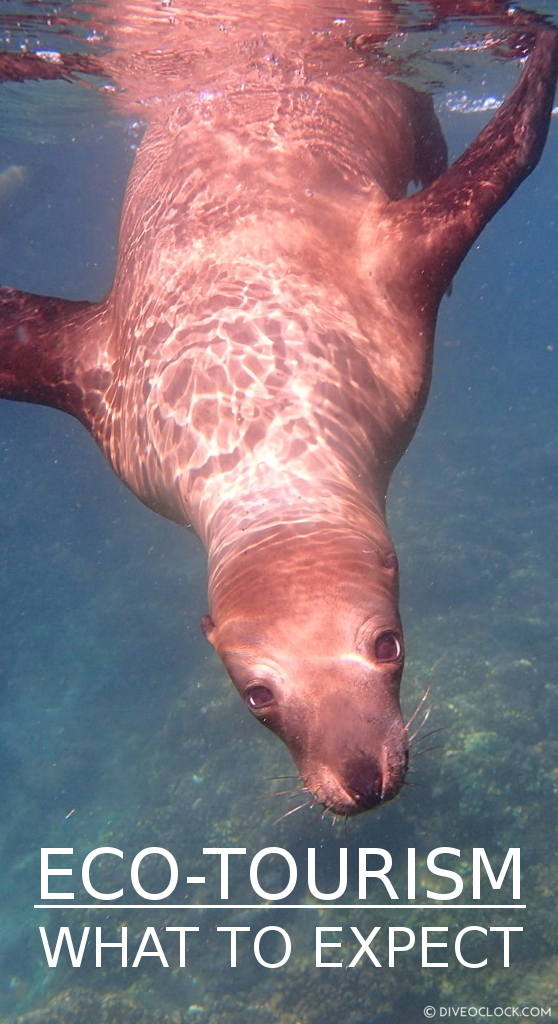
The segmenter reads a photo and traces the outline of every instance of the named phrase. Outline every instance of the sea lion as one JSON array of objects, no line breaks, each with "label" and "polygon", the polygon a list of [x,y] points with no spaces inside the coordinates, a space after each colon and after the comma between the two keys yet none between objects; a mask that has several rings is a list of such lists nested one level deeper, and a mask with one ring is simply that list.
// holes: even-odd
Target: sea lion
[{"label": "sea lion", "polygon": [[[429,391],[436,310],[461,261],[484,225],[537,163],[545,141],[558,67],[557,31],[494,0],[432,4],[436,16],[454,12],[505,16],[530,52],[518,84],[491,121],[452,168],[430,98],[388,77],[358,51],[392,29],[395,7],[383,1],[357,13],[346,3],[334,26],[321,4],[270,4],[264,36],[251,9],[233,6],[223,24],[206,4],[200,28],[185,0],[172,3],[173,43],[150,48],[170,5],[145,3],[143,11],[112,0],[109,39],[115,49],[103,58],[9,54],[0,59],[0,78],[15,80],[108,70],[124,88],[123,104],[146,99],[147,128],[131,174],[124,205],[114,286],[105,301],[94,305],[33,296],[5,289],[0,292],[0,394],[7,398],[43,403],[76,415],[93,436],[122,480],[150,507],[179,523],[191,525],[209,552],[209,612],[201,625],[251,712],[287,743],[310,797],[335,814],[352,815],[390,799],[400,790],[408,765],[408,733],[398,703],[405,647],[398,609],[398,563],[385,521],[385,498],[391,472],[414,434]],[[331,27],[305,54],[300,42],[309,25]],[[216,51],[218,34],[232,37]],[[406,196],[413,179],[422,191]],[[129,54],[135,38],[141,52]]]}]

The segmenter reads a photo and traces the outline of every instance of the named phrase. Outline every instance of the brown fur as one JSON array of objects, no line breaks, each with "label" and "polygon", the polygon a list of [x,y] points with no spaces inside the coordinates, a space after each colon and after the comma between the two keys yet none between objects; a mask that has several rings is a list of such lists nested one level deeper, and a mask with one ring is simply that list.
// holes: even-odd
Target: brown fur
[{"label": "brown fur", "polygon": [[[176,33],[164,34],[161,4],[149,9],[133,37],[127,31],[126,4],[114,2],[110,40],[116,49],[104,61],[127,90],[118,101],[133,106],[142,94],[149,100],[147,129],[127,188],[114,287],[104,303],[95,306],[0,292],[0,390],[5,397],[50,403],[81,418],[122,478],[147,505],[181,523],[191,523],[208,550],[210,614],[203,629],[254,713],[288,743],[308,792],[335,813],[352,814],[395,796],[405,776],[409,742],[398,705],[404,645],[397,605],[397,564],[384,519],[385,495],[392,470],[414,433],[428,394],[437,304],[478,231],[537,162],[546,135],[557,65],[556,33],[532,22],[532,54],[512,95],[460,160],[446,172],[446,147],[429,98],[387,77],[346,44],[349,28],[336,27],[304,48],[305,17],[323,18],[320,4],[304,6],[302,21],[283,22],[285,5],[272,5],[266,34],[257,33],[245,4],[229,12],[228,62],[191,50],[190,6],[175,2]],[[384,2],[364,16],[346,4],[351,29],[369,39],[388,34],[394,7]],[[218,39],[211,9],[206,8],[205,36]],[[163,33],[157,52],[148,49],[155,28]],[[424,188],[406,199],[407,187],[417,178]],[[12,54],[4,77],[16,77]]]}]

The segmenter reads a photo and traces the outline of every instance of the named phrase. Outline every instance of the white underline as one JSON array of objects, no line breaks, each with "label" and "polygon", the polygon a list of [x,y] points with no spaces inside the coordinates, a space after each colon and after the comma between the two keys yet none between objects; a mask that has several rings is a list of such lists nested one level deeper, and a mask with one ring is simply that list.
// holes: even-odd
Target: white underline
[{"label": "white underline", "polygon": [[454,904],[450,903],[406,904],[341,904],[335,903],[289,904],[279,903],[253,904],[231,904],[227,903],[211,904],[167,904],[147,903],[135,904],[113,903],[42,903],[34,905],[34,909],[80,909],[127,910],[131,909],[154,910],[275,910],[321,910],[325,909],[348,910],[417,910],[434,909],[497,910],[526,909],[526,904],[506,904],[502,905],[486,904]]}]

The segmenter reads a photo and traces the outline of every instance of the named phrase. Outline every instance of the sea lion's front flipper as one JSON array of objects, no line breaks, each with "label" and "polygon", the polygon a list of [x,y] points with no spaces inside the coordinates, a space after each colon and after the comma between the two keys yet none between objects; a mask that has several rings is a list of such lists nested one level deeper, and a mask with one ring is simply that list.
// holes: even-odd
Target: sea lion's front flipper
[{"label": "sea lion's front flipper", "polygon": [[401,242],[397,273],[405,266],[408,271],[407,281],[414,284],[415,297],[423,306],[439,302],[467,252],[485,225],[535,167],[541,155],[548,131],[558,71],[558,32],[548,25],[537,32],[533,48],[515,88],[477,138],[454,164],[434,182],[420,193],[392,205],[384,227],[392,247],[398,236]]},{"label": "sea lion's front flipper", "polygon": [[0,53],[0,82],[17,82],[47,80],[72,79],[76,74],[87,74],[101,76],[106,73],[102,62],[93,56],[48,51],[39,53],[20,53],[4,52]]},{"label": "sea lion's front flipper", "polygon": [[106,306],[38,296],[0,287],[0,397],[42,404],[71,413],[89,427],[110,378],[108,367],[103,366],[103,347],[95,343],[105,326]]}]

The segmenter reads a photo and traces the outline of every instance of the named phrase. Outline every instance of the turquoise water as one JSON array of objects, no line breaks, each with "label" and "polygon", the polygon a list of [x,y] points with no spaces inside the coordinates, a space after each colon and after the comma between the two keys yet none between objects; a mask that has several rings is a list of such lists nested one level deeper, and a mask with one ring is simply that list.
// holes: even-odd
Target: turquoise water
[{"label": "turquoise water", "polygon": [[[2,642],[0,651],[3,820],[0,1020],[60,1024],[79,1022],[306,1024],[389,1024],[423,1019],[423,1007],[552,1007],[557,1018],[556,969],[556,653],[558,294],[555,281],[558,250],[557,119],[541,165],[486,230],[459,273],[440,314],[435,374],[427,412],[391,486],[390,520],[402,568],[402,613],[409,651],[402,699],[409,715],[429,685],[432,710],[423,744],[401,797],[381,810],[333,827],[316,808],[277,821],[297,800],[271,793],[293,787],[291,762],[285,749],[248,717],[199,631],[199,618],[206,610],[204,561],[195,540],[146,510],[119,484],[80,425],[53,411],[10,403],[0,404],[0,511]],[[436,846],[460,848],[468,901],[472,846],[485,847],[497,864],[509,847],[522,848],[522,899],[528,911],[374,910],[32,910],[39,897],[39,848],[74,848],[76,866],[87,852],[102,845],[125,851],[125,865],[105,857],[94,878],[106,890],[124,885],[127,902],[137,901],[127,882],[133,854],[151,845],[172,851],[184,874],[208,874],[207,892],[191,899],[217,901],[216,869],[202,857],[202,847],[287,848],[303,867],[308,847],[317,847],[322,888],[336,888],[338,848],[348,847],[352,866],[359,847],[384,847],[394,855],[394,883],[404,899],[405,852],[416,847],[419,862]],[[34,143],[24,136],[1,138],[1,168],[23,163],[35,173],[6,218],[0,245],[0,280],[30,291],[97,299],[110,284],[120,201],[133,142],[127,123],[96,115],[69,139]],[[465,926],[521,925],[525,933],[511,937],[511,967],[503,968],[496,938],[468,946],[474,960],[490,952],[486,968],[422,968],[414,950],[388,968],[384,933],[376,946],[380,969],[365,957],[354,969],[316,968],[312,935],[316,926],[343,927],[344,948],[326,954],[347,964],[357,949],[351,924],[366,934],[375,926]],[[167,969],[153,958],[123,969],[109,952],[101,969],[87,955],[81,967],[47,967],[37,928],[43,924],[51,935],[68,923],[78,929],[101,925],[107,942],[126,924],[133,956],[147,926],[199,926],[184,969],[176,965],[176,943],[166,947],[174,959]],[[256,964],[249,941],[239,943],[239,966],[230,968],[222,926],[284,927],[294,948],[286,966],[271,970]],[[479,130],[483,115],[441,112],[454,153]],[[254,902],[243,861],[231,873],[231,897],[238,903]],[[286,877],[278,857],[264,878],[279,890]],[[165,871],[141,875],[154,891],[165,885]],[[261,951],[271,960],[280,958],[281,942],[271,940]],[[308,898],[302,880],[291,902]],[[510,902],[509,886],[490,900]],[[376,887],[369,902],[387,902]],[[345,902],[357,899],[353,882]]]}]

